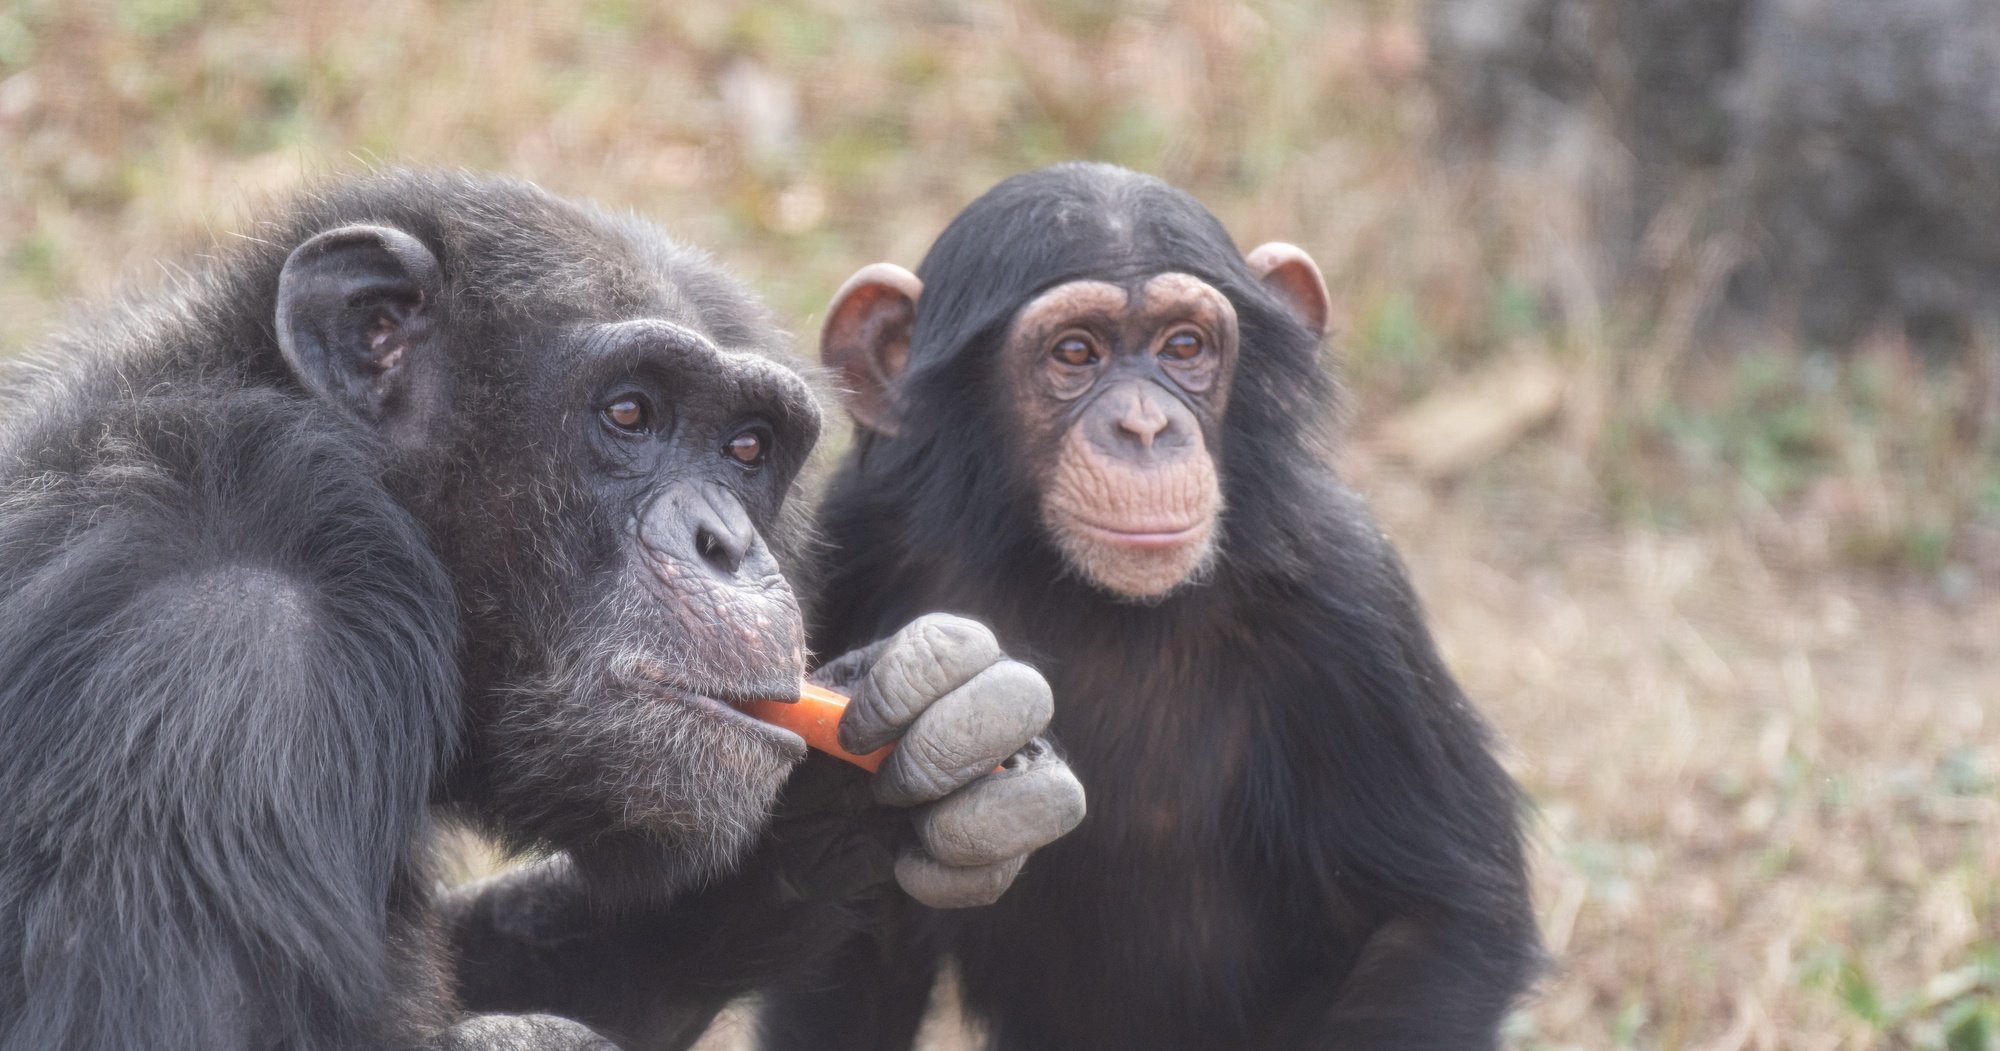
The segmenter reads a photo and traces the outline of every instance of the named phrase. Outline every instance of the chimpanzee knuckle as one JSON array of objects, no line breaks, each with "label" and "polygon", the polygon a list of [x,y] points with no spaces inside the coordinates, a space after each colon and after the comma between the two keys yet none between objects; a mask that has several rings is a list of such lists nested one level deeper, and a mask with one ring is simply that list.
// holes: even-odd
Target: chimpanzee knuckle
[{"label": "chimpanzee knuckle", "polygon": [[924,737],[936,732],[947,744],[947,751],[960,755],[984,772],[1012,755],[1046,728],[1053,714],[1052,692],[1046,680],[1038,672],[1018,662],[1004,661],[986,669],[934,708],[935,718],[920,718],[914,732]]},{"label": "chimpanzee knuckle", "polygon": [[961,908],[992,904],[1003,894],[1020,872],[1025,859],[1018,857],[988,865],[956,866],[945,865],[917,851],[907,851],[899,858],[896,867],[896,881],[914,900],[934,908]]},{"label": "chimpanzee knuckle", "polygon": [[1033,820],[1019,823],[1025,828],[1036,830],[1022,850],[1037,849],[1074,830],[1088,816],[1087,795],[1080,781],[1067,763],[1049,754],[1040,763],[1012,776],[995,775],[996,782],[1021,799],[1017,806]]},{"label": "chimpanzee knuckle", "polygon": [[842,744],[850,749],[869,750],[889,742],[933,704],[1002,658],[997,641],[985,626],[961,617],[933,614],[912,622],[887,642],[855,693],[856,708],[842,721]]},{"label": "chimpanzee knuckle", "polygon": [[884,763],[874,782],[874,795],[879,802],[893,806],[914,806],[941,798],[977,774],[978,767],[955,760],[942,753],[938,735],[908,735]]},{"label": "chimpanzee knuckle", "polygon": [[876,782],[877,800],[893,805],[912,805],[939,798],[961,785],[990,772],[1030,741],[1045,727],[1053,709],[1046,683],[1039,674],[1015,661],[1004,661],[990,667],[922,713],[905,733],[897,749],[886,762]]},{"label": "chimpanzee knuckle", "polygon": [[1003,658],[1003,653],[995,636],[987,626],[971,619],[951,614],[929,614],[912,623],[908,629],[915,643],[927,655],[929,680],[939,694],[962,684],[983,669]]},{"label": "chimpanzee knuckle", "polygon": [[1083,787],[1066,765],[1057,760],[1031,767],[1000,772],[982,778],[924,809],[917,817],[919,839],[931,856],[948,865],[983,865],[1029,853],[1072,831],[1086,815]]},{"label": "chimpanzee knuckle", "polygon": [[937,650],[927,644],[924,632],[915,633],[891,651],[877,667],[879,680],[884,690],[895,690],[900,709],[912,718],[957,685],[949,676],[949,670],[938,659]]},{"label": "chimpanzee knuckle", "polygon": [[1012,741],[999,758],[1011,755],[1026,745],[1046,728],[1053,717],[1054,705],[1052,689],[1047,680],[1032,667],[1014,660],[1003,660],[976,676],[962,688],[977,698],[977,710],[993,713],[995,740]]},{"label": "chimpanzee knuckle", "polygon": [[991,810],[976,782],[919,811],[916,820],[919,842],[927,854],[945,864],[958,866],[988,864],[1004,860],[1023,852],[1012,848],[1004,827],[993,827]]},{"label": "chimpanzee knuckle", "polygon": [[932,751],[983,774],[1016,753],[1046,728],[1053,714],[1052,694],[1046,680],[1031,668],[1014,661],[1004,661],[985,670],[920,717],[906,737],[928,743]]},{"label": "chimpanzee knuckle", "polygon": [[871,751],[895,740],[913,722],[928,700],[910,686],[897,668],[878,662],[855,687],[848,708],[840,721],[839,738],[842,746],[857,753]]},{"label": "chimpanzee knuckle", "polygon": [[911,716],[955,685],[943,681],[943,668],[937,663],[922,627],[907,628],[892,638],[871,669],[867,678],[889,703],[894,703]]},{"label": "chimpanzee knuckle", "polygon": [[999,658],[1002,652],[999,642],[990,627],[977,620],[956,614],[932,613],[922,618],[928,630],[936,635],[938,644],[965,654],[964,660],[977,661],[980,666]]}]

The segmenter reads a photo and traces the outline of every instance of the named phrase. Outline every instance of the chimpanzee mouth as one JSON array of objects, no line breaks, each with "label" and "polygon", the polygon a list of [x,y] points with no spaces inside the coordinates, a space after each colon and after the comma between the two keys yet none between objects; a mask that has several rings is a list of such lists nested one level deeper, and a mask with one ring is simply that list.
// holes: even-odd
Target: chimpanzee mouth
[{"label": "chimpanzee mouth", "polygon": [[1201,540],[1208,534],[1208,522],[1204,520],[1184,527],[1146,525],[1135,528],[1113,527],[1077,520],[1074,525],[1097,540],[1123,547],[1147,550],[1164,550],[1181,548]]},{"label": "chimpanzee mouth", "polygon": [[805,752],[805,740],[789,730],[760,721],[744,710],[751,702],[764,700],[797,701],[796,690],[787,696],[769,696],[773,690],[697,689],[685,684],[659,663],[641,660],[633,665],[633,676],[657,689],[663,698],[693,709],[712,713],[735,725],[751,730],[760,737],[777,745],[794,759],[802,758]]}]

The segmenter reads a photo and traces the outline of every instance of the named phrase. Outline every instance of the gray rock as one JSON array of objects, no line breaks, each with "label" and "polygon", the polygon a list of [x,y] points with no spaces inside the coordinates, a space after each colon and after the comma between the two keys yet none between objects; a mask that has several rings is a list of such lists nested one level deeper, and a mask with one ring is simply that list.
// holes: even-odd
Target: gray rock
[{"label": "gray rock", "polygon": [[1648,230],[1672,207],[1691,217],[1689,245],[1726,243],[1735,267],[1709,315],[1750,312],[1824,343],[1845,343],[1879,323],[1900,324],[1920,341],[1956,344],[1994,324],[2000,295],[2000,2],[1986,0],[1432,0],[1427,26],[1443,144],[1452,155],[1541,169],[1589,205],[1607,290],[1638,295],[1659,284],[1659,267],[1676,265],[1640,250]]},{"label": "gray rock", "polygon": [[2000,4],[1985,0],[1762,0],[1750,25],[1737,116],[1736,170],[1765,268],[1746,289],[1797,303],[1804,331],[1814,338],[1840,341],[1880,320],[1900,319],[1914,337],[1926,342],[1959,342],[1981,328],[1992,331],[2000,304]]}]

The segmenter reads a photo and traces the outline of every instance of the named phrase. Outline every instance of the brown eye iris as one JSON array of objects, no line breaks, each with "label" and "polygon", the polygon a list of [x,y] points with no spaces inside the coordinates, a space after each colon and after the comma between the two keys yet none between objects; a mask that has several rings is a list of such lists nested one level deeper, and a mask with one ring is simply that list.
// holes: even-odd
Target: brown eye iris
[{"label": "brown eye iris", "polygon": [[749,430],[738,434],[727,443],[725,450],[729,456],[745,466],[755,467],[762,464],[767,456],[769,443],[765,435],[755,430]]},{"label": "brown eye iris", "polygon": [[1066,365],[1077,366],[1087,365],[1096,360],[1096,355],[1089,342],[1077,337],[1069,337],[1058,342],[1051,351],[1053,357]]},{"label": "brown eye iris", "polygon": [[1180,332],[1168,337],[1160,353],[1166,357],[1179,360],[1189,360],[1199,355],[1204,348],[1200,337],[1191,332]]},{"label": "brown eye iris", "polygon": [[603,416],[611,425],[622,431],[640,433],[649,429],[650,415],[646,401],[634,395],[626,395],[612,402],[603,409]]}]

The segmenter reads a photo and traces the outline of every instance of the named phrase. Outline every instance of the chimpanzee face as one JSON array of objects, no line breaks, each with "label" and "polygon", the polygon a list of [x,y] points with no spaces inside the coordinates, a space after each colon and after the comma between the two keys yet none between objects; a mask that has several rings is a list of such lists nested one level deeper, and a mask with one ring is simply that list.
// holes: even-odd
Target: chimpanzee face
[{"label": "chimpanzee face", "polygon": [[629,582],[635,600],[657,604],[649,654],[635,654],[636,672],[726,713],[728,700],[790,696],[802,671],[803,645],[797,605],[763,534],[773,525],[816,432],[816,412],[807,386],[791,370],[756,355],[721,350],[697,331],[667,320],[649,319],[593,326],[580,335],[575,382],[549,393],[569,403],[562,427],[585,451],[578,463],[596,502],[620,535],[619,579]]},{"label": "chimpanzee face", "polygon": [[[1199,579],[1220,550],[1225,508],[1218,464],[1237,361],[1260,348],[1240,346],[1239,306],[1214,284],[1165,260],[1134,275],[1087,276],[1042,289],[1013,308],[1003,336],[965,349],[996,361],[985,391],[1010,429],[994,443],[1035,496],[1039,526],[1069,572],[1121,601],[1154,602]],[[835,297],[822,332],[822,357],[843,371],[849,412],[863,428],[893,439],[901,424],[896,382],[905,367],[925,288],[914,273],[880,262],[857,273]],[[1241,262],[1316,339],[1325,332],[1329,308],[1325,284],[1310,257],[1294,246],[1273,242],[1252,251]]]},{"label": "chimpanzee face", "polygon": [[281,281],[279,325],[287,358],[308,387],[372,425],[424,479],[411,485],[408,503],[427,524],[460,589],[467,625],[472,795],[510,827],[568,846],[587,865],[592,849],[628,854],[636,848],[701,872],[727,862],[751,837],[804,744],[793,734],[753,720],[736,707],[758,697],[795,697],[804,662],[800,609],[769,542],[782,529],[786,498],[820,428],[817,402],[797,372],[765,355],[776,334],[757,328],[761,346],[724,347],[714,333],[746,333],[747,308],[708,285],[704,302],[634,249],[600,289],[582,288],[574,275],[600,272],[579,266],[542,301],[532,285],[498,310],[454,290],[483,278],[452,273],[418,240],[390,227],[348,227],[322,234],[293,253]]},{"label": "chimpanzee face", "polygon": [[1237,354],[1238,333],[1234,308],[1220,291],[1188,273],[1161,273],[1123,284],[1088,279],[1057,285],[1020,307],[1002,351],[1018,448],[1039,495],[1041,525],[1073,571],[1112,593],[1137,600],[1157,597],[1196,577],[1216,550],[1223,502],[1215,462]]}]

